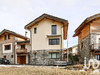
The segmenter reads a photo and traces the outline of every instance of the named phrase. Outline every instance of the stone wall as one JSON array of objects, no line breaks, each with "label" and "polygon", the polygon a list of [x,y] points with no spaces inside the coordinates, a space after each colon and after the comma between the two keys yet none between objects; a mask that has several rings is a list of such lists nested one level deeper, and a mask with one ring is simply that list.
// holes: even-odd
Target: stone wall
[{"label": "stone wall", "polygon": [[[80,44],[79,44],[78,49],[79,51],[78,52],[80,52],[78,53],[79,54],[79,59],[80,59],[80,61],[82,63],[84,62],[84,57],[86,57],[88,61],[90,59],[90,56],[91,56],[91,52],[90,52],[90,35],[85,38],[83,40],[81,40]],[[83,47],[82,47],[82,43],[83,43]],[[81,47],[82,47],[82,48]]]},{"label": "stone wall", "polygon": [[[10,61],[10,64],[14,64],[14,48],[15,50],[14,46],[14,42],[12,45],[13,49],[12,47],[12,52],[10,53],[3,53],[3,51],[1,51],[1,58],[5,58],[3,57],[6,56],[6,59]],[[2,46],[2,45],[1,44],[1,46]],[[1,48],[1,50],[2,50],[2,49]]]},{"label": "stone wall", "polygon": [[6,59],[10,61],[10,64],[14,64],[14,54],[12,53],[3,53],[2,55],[2,59],[5,55],[6,57]]},{"label": "stone wall", "polygon": [[[61,58],[61,50],[37,50],[33,52],[31,50],[30,55],[30,64],[37,65],[53,65],[55,61],[62,59]],[[50,59],[49,56],[49,52],[51,51],[59,51],[60,55],[60,58],[58,59]],[[36,57],[35,55],[36,52]],[[35,52],[35,53],[34,54],[34,52]]]},{"label": "stone wall", "polygon": [[96,44],[96,34],[93,33],[89,36],[91,36],[90,38],[91,42],[90,40],[90,45],[94,44],[95,42]]}]

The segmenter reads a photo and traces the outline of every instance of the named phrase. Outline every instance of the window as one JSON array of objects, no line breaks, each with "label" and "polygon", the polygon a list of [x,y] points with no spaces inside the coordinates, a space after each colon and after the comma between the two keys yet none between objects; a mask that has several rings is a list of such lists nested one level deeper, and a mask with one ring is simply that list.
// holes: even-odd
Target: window
[{"label": "window", "polygon": [[21,49],[25,49],[25,45],[21,45]]},{"label": "window", "polygon": [[81,49],[83,49],[83,42],[81,42]]},{"label": "window", "polygon": [[56,25],[52,25],[52,34],[56,34],[57,28],[57,26]]},{"label": "window", "polygon": [[57,39],[49,39],[49,45],[59,45],[59,38]]},{"label": "window", "polygon": [[100,37],[99,39],[99,44],[100,42]]},{"label": "window", "polygon": [[60,56],[59,53],[49,53],[49,58],[53,59],[57,59],[61,57]]},{"label": "window", "polygon": [[10,34],[8,34],[8,39],[10,39]]},{"label": "window", "polygon": [[11,55],[11,58],[13,58],[13,55]]},{"label": "window", "polygon": [[11,49],[11,45],[5,45],[5,50],[10,50]]},{"label": "window", "polygon": [[37,53],[34,53],[34,58],[37,58]]},{"label": "window", "polygon": [[6,55],[4,57],[6,60]]},{"label": "window", "polygon": [[7,40],[7,35],[6,36],[5,34],[4,39]]},{"label": "window", "polygon": [[37,28],[34,28],[34,34],[38,33],[37,32]]},{"label": "window", "polygon": [[100,39],[99,37],[99,42],[98,47],[100,50]]}]

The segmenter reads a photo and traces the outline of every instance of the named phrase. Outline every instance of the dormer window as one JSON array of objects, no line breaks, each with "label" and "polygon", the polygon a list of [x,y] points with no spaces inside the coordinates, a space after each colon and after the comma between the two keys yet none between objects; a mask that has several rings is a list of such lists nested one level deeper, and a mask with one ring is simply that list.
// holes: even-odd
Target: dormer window
[{"label": "dormer window", "polygon": [[57,25],[52,25],[52,34],[57,34]]}]

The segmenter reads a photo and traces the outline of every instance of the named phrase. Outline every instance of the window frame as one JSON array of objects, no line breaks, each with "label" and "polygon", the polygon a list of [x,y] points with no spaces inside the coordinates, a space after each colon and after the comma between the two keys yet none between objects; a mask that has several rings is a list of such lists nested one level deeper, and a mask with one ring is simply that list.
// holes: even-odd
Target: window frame
[{"label": "window frame", "polygon": [[49,39],[49,45],[59,45],[60,43],[60,39],[59,38],[55,38],[53,39]]},{"label": "window frame", "polygon": [[4,35],[4,40],[7,40],[7,35]]},{"label": "window frame", "polygon": [[37,32],[37,28],[35,26],[34,30],[34,34],[38,33]]},{"label": "window frame", "polygon": [[11,38],[9,33],[8,35],[8,39],[10,39]]},{"label": "window frame", "polygon": [[81,42],[81,49],[83,49],[83,42]]},{"label": "window frame", "polygon": [[[11,44],[7,44],[9,45],[4,45],[4,50],[7,51],[7,50],[11,50],[11,48]],[[10,46],[10,47],[7,48],[9,49],[6,49],[7,47],[5,46]]]},{"label": "window frame", "polygon": [[[60,53],[58,52],[51,52],[50,54],[49,52],[49,57],[50,59],[59,59],[60,57]],[[56,54],[56,57],[54,58],[53,55],[54,54]],[[59,58],[58,56],[59,54]]]},{"label": "window frame", "polygon": [[34,57],[36,60],[37,57],[37,53],[34,53]]},{"label": "window frame", "polygon": [[25,49],[25,44],[22,44],[21,47],[21,49]]},{"label": "window frame", "polygon": [[[56,35],[57,34],[57,25],[52,25],[52,27],[51,27],[51,33],[52,35]],[[56,29],[54,30],[54,29]],[[55,27],[55,28],[54,28]]]}]

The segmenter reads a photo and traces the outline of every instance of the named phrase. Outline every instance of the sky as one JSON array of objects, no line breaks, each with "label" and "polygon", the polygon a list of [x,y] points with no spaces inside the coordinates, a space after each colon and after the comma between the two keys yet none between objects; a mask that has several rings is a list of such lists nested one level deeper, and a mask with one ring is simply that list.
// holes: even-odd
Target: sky
[{"label": "sky", "polygon": [[[69,24],[68,31],[68,38],[69,42],[68,43],[69,47],[73,46],[77,44],[78,44],[78,38],[76,37],[72,37],[76,28],[88,17],[98,13],[100,13],[100,0],[0,0],[0,31],[2,31],[4,29],[8,29],[14,31],[23,35],[24,35],[26,30],[25,31],[24,26],[28,24],[30,22],[44,13],[46,13],[52,15],[68,20]],[[64,48],[68,47],[67,46],[67,42],[68,41],[64,40]],[[30,33],[29,32],[28,30],[28,37]]]}]

